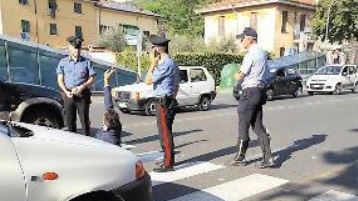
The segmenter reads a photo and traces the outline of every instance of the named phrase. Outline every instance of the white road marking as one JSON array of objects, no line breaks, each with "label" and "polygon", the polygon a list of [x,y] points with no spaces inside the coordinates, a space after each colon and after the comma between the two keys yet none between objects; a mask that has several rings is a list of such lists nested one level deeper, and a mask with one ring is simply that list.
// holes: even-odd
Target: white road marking
[{"label": "white road marking", "polygon": [[358,201],[358,196],[353,195],[337,191],[336,191],[331,190],[324,193],[309,200],[310,201]]},{"label": "white road marking", "polygon": [[254,174],[232,181],[228,182],[200,191],[193,193],[171,200],[172,201],[232,201],[237,201],[245,199],[257,194],[267,191],[285,184],[289,182],[288,180],[260,174]]},{"label": "white road marking", "polygon": [[158,161],[163,159],[163,152],[157,151],[152,151],[150,152],[146,152],[138,154],[137,153],[137,157],[139,157],[142,162],[150,162],[158,160]]},{"label": "white road marking", "polygon": [[133,145],[127,145],[129,144],[122,143],[121,146],[123,148],[128,150],[129,149],[133,149],[137,147]]},{"label": "white road marking", "polygon": [[225,166],[213,164],[209,162],[197,162],[193,163],[190,163],[175,167],[175,171],[170,172],[162,173],[151,172],[149,173],[153,182],[153,186],[158,185],[164,183],[172,182],[178,180],[184,179],[190,177],[206,173],[223,168],[225,167]]}]

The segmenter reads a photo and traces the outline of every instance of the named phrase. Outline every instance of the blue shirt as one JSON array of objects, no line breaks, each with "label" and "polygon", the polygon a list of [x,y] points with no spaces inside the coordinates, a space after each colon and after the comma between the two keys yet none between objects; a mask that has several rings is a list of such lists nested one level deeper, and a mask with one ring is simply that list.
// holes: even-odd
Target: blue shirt
[{"label": "blue shirt", "polygon": [[244,57],[240,71],[245,74],[244,80],[243,80],[241,84],[242,88],[243,89],[251,87],[258,87],[259,85],[263,85],[266,83],[266,79],[268,74],[267,59],[266,52],[260,48],[256,43],[249,48],[248,52]]},{"label": "blue shirt", "polygon": [[57,68],[57,74],[61,74],[64,75],[64,82],[65,86],[67,89],[71,89],[77,86],[79,86],[86,82],[89,78],[91,76],[95,76],[96,74],[91,63],[91,61],[81,56],[79,57],[78,61],[74,61],[71,57],[68,56],[60,60],[60,61]]},{"label": "blue shirt", "polygon": [[180,79],[179,75],[180,71],[176,63],[169,56],[165,56],[159,61],[158,65],[153,72],[153,78],[154,96],[159,97],[174,95],[174,94],[178,88],[180,80]]}]

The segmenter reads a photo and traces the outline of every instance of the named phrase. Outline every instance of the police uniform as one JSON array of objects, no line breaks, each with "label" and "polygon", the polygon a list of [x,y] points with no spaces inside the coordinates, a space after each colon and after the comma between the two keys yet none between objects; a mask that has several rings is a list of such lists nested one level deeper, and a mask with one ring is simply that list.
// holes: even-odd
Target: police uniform
[{"label": "police uniform", "polygon": [[[64,100],[65,118],[67,126],[69,131],[73,132],[77,132],[76,120],[76,116],[77,110],[79,116],[82,127],[82,134],[88,136],[90,132],[89,107],[91,100],[91,91],[87,88],[79,95],[74,95],[71,99],[64,94]],[[69,56],[65,57],[66,58],[61,59],[58,65],[57,70],[58,75],[62,74],[64,77],[64,84],[67,90],[71,91],[74,88],[80,86],[86,82],[91,76],[95,76],[96,74],[91,64],[91,61],[81,56],[76,60]],[[82,39],[78,37],[70,36],[67,40],[71,45],[78,49],[81,48],[82,43]]]},{"label": "police uniform", "polygon": [[[255,43],[250,46],[248,51],[243,60],[240,70],[245,76],[241,84],[242,89],[242,93],[239,100],[237,111],[239,119],[238,126],[238,134],[237,153],[234,160],[234,165],[246,165],[245,154],[248,147],[250,139],[249,136],[249,131],[250,125],[259,138],[260,144],[263,154],[263,159],[258,168],[264,168],[274,166],[270,146],[270,139],[262,122],[263,116],[263,112],[262,108],[266,101],[266,92],[265,87],[266,81],[266,77],[268,73],[267,60],[266,52],[263,50]],[[237,38],[242,38],[246,36],[250,36],[253,38],[257,39],[257,31],[249,27],[246,27],[243,34],[237,36]]]},{"label": "police uniform", "polygon": [[[160,142],[164,153],[164,158],[163,162],[159,167],[154,169],[154,171],[161,172],[172,171],[174,164],[174,143],[172,129],[173,122],[176,114],[177,103],[175,97],[178,90],[179,84],[179,69],[177,65],[173,59],[168,55],[166,55],[160,59],[157,66],[154,70],[152,75],[152,79],[154,91],[154,96],[156,101],[157,109],[156,116],[157,120],[157,124]],[[162,36],[151,35],[149,39],[153,45],[160,46],[167,46],[170,40],[169,40]]]}]

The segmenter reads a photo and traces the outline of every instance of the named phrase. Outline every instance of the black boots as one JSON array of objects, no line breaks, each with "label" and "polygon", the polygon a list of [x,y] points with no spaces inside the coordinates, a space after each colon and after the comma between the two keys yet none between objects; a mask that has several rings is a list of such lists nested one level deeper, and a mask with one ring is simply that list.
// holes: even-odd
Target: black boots
[{"label": "black boots", "polygon": [[273,159],[270,146],[270,141],[269,137],[265,137],[260,140],[261,150],[262,148],[263,157],[262,161],[257,165],[257,168],[262,169],[266,168],[270,168],[276,166],[276,165]]},{"label": "black boots", "polygon": [[238,140],[237,147],[237,153],[235,157],[232,165],[239,166],[245,166],[246,164],[246,162],[245,155],[249,145],[249,140]]}]

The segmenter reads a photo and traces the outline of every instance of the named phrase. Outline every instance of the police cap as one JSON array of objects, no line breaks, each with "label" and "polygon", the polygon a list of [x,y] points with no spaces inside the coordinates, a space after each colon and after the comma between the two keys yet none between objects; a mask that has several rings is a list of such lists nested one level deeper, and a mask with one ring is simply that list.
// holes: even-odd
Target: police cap
[{"label": "police cap", "polygon": [[150,35],[149,38],[149,40],[153,45],[158,46],[168,46],[168,43],[171,41],[165,37],[164,36],[164,35],[159,36],[157,35]]},{"label": "police cap", "polygon": [[82,47],[82,42],[84,41],[82,37],[78,36],[69,36],[67,39],[67,40],[74,48],[79,49]]}]

